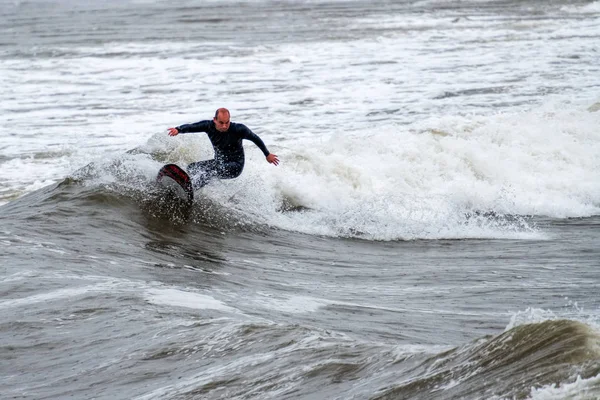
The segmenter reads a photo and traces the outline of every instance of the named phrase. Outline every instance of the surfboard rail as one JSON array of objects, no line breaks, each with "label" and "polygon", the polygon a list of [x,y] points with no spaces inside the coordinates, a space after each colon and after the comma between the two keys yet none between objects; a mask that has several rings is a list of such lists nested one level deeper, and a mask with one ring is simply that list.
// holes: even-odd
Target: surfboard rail
[{"label": "surfboard rail", "polygon": [[170,191],[178,197],[189,202],[193,201],[194,193],[191,179],[187,173],[181,168],[175,164],[165,164],[159,171],[157,175],[156,182],[162,187]]}]

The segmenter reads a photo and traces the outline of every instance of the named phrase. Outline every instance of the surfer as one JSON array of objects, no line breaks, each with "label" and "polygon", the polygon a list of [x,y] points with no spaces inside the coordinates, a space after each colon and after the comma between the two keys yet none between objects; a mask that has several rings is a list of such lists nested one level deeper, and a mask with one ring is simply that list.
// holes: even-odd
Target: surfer
[{"label": "surfer", "polygon": [[215,113],[213,120],[205,120],[190,124],[186,124],[168,129],[168,134],[173,137],[181,133],[206,132],[212,144],[215,155],[214,159],[196,162],[189,164],[187,170],[193,182],[195,189],[201,188],[214,178],[225,179],[237,178],[243,171],[245,159],[242,143],[243,138],[252,141],[264,154],[268,162],[276,166],[280,163],[277,156],[269,152],[263,141],[244,124],[230,122],[230,112],[225,108],[219,108]]}]

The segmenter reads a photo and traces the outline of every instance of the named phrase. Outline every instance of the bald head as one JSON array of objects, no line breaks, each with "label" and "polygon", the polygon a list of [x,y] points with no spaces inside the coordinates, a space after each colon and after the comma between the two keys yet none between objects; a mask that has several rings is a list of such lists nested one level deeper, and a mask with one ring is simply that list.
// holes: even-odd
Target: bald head
[{"label": "bald head", "polygon": [[225,132],[229,129],[230,123],[230,115],[229,111],[225,108],[220,108],[216,110],[214,119],[213,120],[215,124],[216,129],[221,132]]},{"label": "bald head", "polygon": [[221,114],[224,114],[225,117],[229,119],[230,117],[230,113],[228,109],[224,108],[218,108],[215,113],[214,119],[219,118],[220,113]]}]

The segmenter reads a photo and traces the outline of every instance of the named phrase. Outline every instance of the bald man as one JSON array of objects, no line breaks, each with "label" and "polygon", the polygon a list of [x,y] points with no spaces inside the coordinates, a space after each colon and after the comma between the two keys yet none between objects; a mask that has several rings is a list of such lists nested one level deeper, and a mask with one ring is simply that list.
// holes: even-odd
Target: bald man
[{"label": "bald man", "polygon": [[168,134],[173,137],[181,133],[205,132],[212,144],[215,154],[214,159],[191,163],[187,168],[195,189],[201,188],[214,178],[225,179],[237,178],[243,171],[245,159],[242,139],[251,140],[264,154],[268,162],[276,166],[280,163],[277,156],[269,152],[262,140],[245,125],[230,121],[230,112],[225,108],[219,108],[215,113],[213,120],[205,120],[168,129]]}]

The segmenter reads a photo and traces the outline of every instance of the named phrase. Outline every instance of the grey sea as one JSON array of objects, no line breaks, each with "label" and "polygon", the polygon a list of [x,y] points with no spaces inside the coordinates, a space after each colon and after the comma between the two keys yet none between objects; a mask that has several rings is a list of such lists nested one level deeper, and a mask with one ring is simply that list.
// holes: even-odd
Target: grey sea
[{"label": "grey sea", "polygon": [[[600,399],[600,2],[579,0],[270,1],[112,0],[101,2],[68,0],[0,1],[0,399]],[[218,107],[228,107],[232,120],[250,127],[281,160],[279,167],[268,164],[255,144],[245,141],[246,167],[239,179],[215,181],[197,191],[191,208],[157,191],[153,181],[164,163],[186,164],[213,157],[212,147],[202,132],[169,137],[166,128],[211,118]]]}]

